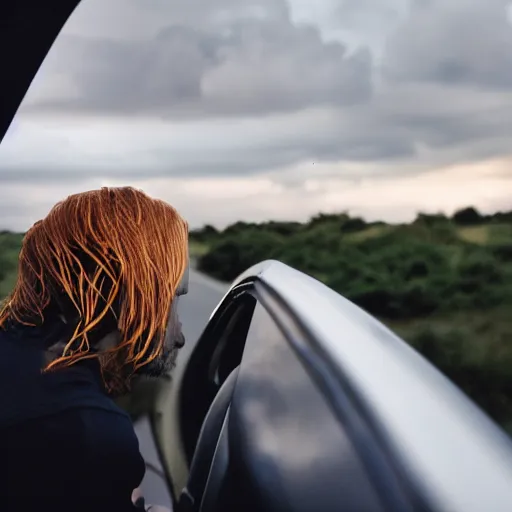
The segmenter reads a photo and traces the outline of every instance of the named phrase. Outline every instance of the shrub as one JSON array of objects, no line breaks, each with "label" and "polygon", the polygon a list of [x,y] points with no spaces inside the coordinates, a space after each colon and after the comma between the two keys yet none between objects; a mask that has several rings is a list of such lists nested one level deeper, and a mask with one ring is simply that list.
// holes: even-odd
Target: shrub
[{"label": "shrub", "polygon": [[253,265],[263,260],[276,257],[282,244],[282,239],[276,235],[265,231],[256,231],[249,233],[242,233],[239,237],[231,236],[224,239],[217,243],[204,255],[198,259],[198,269],[218,279],[226,281],[231,281],[248,268]]},{"label": "shrub", "polygon": [[458,225],[475,225],[481,223],[484,219],[480,213],[473,207],[469,207],[456,211],[453,216],[453,221]]},{"label": "shrub", "polygon": [[[471,330],[462,328],[449,329],[445,331],[424,327],[411,336],[409,340],[418,351],[459,387],[495,420],[502,425],[510,424],[512,420],[512,354],[510,348],[512,344],[512,335],[508,333],[508,339],[490,340],[484,346]],[[503,344],[508,350],[504,353]]]}]

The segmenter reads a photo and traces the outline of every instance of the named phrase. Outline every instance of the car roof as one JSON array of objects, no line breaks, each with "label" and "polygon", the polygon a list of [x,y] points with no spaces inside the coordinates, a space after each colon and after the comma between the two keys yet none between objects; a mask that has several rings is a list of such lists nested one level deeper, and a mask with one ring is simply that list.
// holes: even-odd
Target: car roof
[{"label": "car roof", "polygon": [[0,112],[0,142],[2,141],[30,85],[57,36],[71,14],[81,0],[7,0],[0,4],[0,61],[2,70]]}]

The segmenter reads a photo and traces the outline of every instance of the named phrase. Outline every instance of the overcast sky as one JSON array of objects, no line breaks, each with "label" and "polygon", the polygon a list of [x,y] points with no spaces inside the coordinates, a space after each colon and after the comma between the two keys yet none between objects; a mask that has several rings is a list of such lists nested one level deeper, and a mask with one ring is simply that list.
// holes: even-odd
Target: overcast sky
[{"label": "overcast sky", "polygon": [[238,220],[304,219],[319,211],[348,211],[367,218],[395,221],[410,220],[417,211],[447,211],[472,203],[485,212],[512,208],[512,25],[506,0],[84,0],[59,37],[34,82],[0,149],[0,228],[25,229],[48,212],[53,204],[71,193],[107,185],[133,185],[174,204],[194,227],[207,223],[221,227]]}]

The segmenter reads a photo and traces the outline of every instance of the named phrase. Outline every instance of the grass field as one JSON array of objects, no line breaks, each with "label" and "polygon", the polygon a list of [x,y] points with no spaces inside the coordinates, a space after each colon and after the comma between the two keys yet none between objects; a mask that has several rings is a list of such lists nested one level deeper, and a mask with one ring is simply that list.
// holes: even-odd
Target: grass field
[{"label": "grass field", "polygon": [[493,244],[512,243],[512,226],[508,224],[494,224],[492,225],[473,226],[459,229],[459,236],[464,240],[474,243],[483,245],[488,244]]}]

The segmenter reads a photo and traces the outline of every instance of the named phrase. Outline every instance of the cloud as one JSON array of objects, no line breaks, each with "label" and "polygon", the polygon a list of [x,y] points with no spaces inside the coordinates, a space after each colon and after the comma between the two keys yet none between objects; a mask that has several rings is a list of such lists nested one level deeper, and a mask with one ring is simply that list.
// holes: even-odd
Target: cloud
[{"label": "cloud", "polygon": [[348,36],[352,39],[369,45],[379,58],[380,56],[383,44],[406,14],[408,2],[407,0],[385,0],[381,1],[369,0],[337,0],[335,8],[333,10],[333,16],[338,29],[345,37]]},{"label": "cloud", "polygon": [[510,89],[512,85],[512,29],[507,15],[509,0],[454,0],[450,1],[436,0],[414,2],[410,14],[390,38],[387,45],[384,69],[385,76],[392,81],[423,82],[441,83],[448,86],[462,84],[489,89]]},{"label": "cloud", "polygon": [[[493,65],[496,59],[485,58],[487,48],[505,48],[496,55],[512,55],[512,43],[502,0],[467,0],[415,2],[407,14],[402,0],[325,2],[307,6],[299,0],[290,5],[281,0],[217,0],[206,3],[200,0],[168,2],[150,0],[142,6],[140,0],[126,0],[127,9],[121,10],[115,1],[109,10],[95,0],[84,2],[44,65],[39,95],[30,93],[24,111],[27,116],[43,106],[48,114],[96,115],[97,121],[89,123],[91,135],[87,139],[94,149],[82,149],[84,143],[78,139],[68,156],[79,167],[90,166],[97,175],[124,172],[127,179],[139,171],[154,175],[240,175],[259,173],[305,161],[373,161],[378,166],[387,161],[410,162],[411,173],[429,166],[508,155],[512,133],[512,89],[486,89],[478,79],[478,66]],[[372,68],[372,56],[366,48],[348,52],[342,42],[325,42],[325,28],[303,23],[306,12],[319,22],[331,16],[342,30],[353,24],[363,35],[380,20],[382,34],[388,34],[398,25],[383,50],[382,67]],[[448,83],[433,78],[447,54],[474,71],[463,80]],[[58,140],[41,142],[56,158],[48,172],[60,178],[70,174]],[[14,167],[36,174],[44,164],[33,150],[34,162],[21,164],[23,157],[10,166],[0,157],[0,167],[13,179]],[[107,15],[112,30],[100,29],[95,38],[80,31],[86,21],[94,27],[92,13]],[[488,38],[466,36],[481,21]],[[142,38],[135,40],[127,31],[139,18]],[[125,121],[105,123],[105,117],[123,115],[133,126],[124,128]],[[123,23],[114,24],[111,13],[117,9],[125,16]],[[75,137],[61,119],[63,138]],[[144,117],[164,120],[147,128]],[[107,140],[119,138],[119,144],[108,142],[108,153],[100,153]],[[505,74],[512,67],[502,62]],[[178,122],[195,119],[195,125]],[[371,88],[375,77],[380,85]],[[165,26],[171,18],[176,25]]]},{"label": "cloud", "polygon": [[510,142],[512,135],[512,92],[476,91],[470,87],[445,88],[438,84],[399,84],[393,87],[381,87],[378,94],[367,104],[336,109],[321,107],[261,117],[199,119],[191,121],[141,118],[127,122],[119,118],[93,116],[72,118],[68,116],[49,118],[21,117],[5,139],[0,150],[0,180],[4,182],[46,183],[68,181],[80,182],[87,177],[132,180],[144,176],[148,178],[169,177],[178,178],[260,176],[271,175],[274,181],[291,184],[305,179],[305,175],[290,176],[290,168],[308,168],[308,173],[319,174],[320,164],[324,164],[324,177],[356,179],[361,167],[353,164],[366,164],[374,175],[413,175],[443,166],[481,161],[510,155]]},{"label": "cloud", "polygon": [[378,95],[368,104],[339,109],[317,108],[264,117],[208,119],[185,122],[147,118],[129,122],[114,118],[102,117],[78,118],[21,118],[5,140],[0,152],[0,172],[4,180],[51,179],[77,179],[77,174],[86,172],[100,176],[122,175],[128,179],[143,174],[155,176],[227,176],[260,174],[302,162],[374,162],[376,172],[388,162],[395,165],[388,170],[399,174],[404,166],[413,173],[441,165],[493,158],[510,154],[510,139],[512,135],[512,91],[491,92],[477,91],[470,87],[445,88],[437,84],[400,84],[394,87],[381,88]]},{"label": "cloud", "polygon": [[[206,2],[178,0],[166,15],[169,25],[155,28],[158,32],[141,40],[103,36],[92,38],[67,30],[49,54],[41,80],[50,82],[56,93],[30,95],[24,107],[25,113],[37,109],[97,112],[124,115],[151,115],[159,117],[186,117],[264,115],[270,113],[292,111],[319,105],[348,105],[366,101],[372,93],[372,59],[369,51],[363,48],[349,54],[345,45],[338,41],[326,42],[317,26],[293,23],[285,0],[242,2],[238,4],[229,0]],[[158,15],[158,2],[149,2],[155,10],[153,15]]]},{"label": "cloud", "polygon": [[335,162],[342,160],[373,161],[396,160],[411,153],[412,149],[399,131],[383,130],[373,126],[367,112],[356,118],[334,110],[322,108],[270,116],[263,121],[258,118],[232,119],[208,119],[191,122],[172,122],[148,118],[129,123],[107,118],[72,119],[68,117],[49,119],[20,119],[15,127],[4,140],[0,154],[0,177],[5,182],[59,182],[63,180],[77,181],[87,176],[133,179],[143,175],[149,177],[167,176],[180,177],[219,176],[245,176],[266,173],[303,162]]}]

